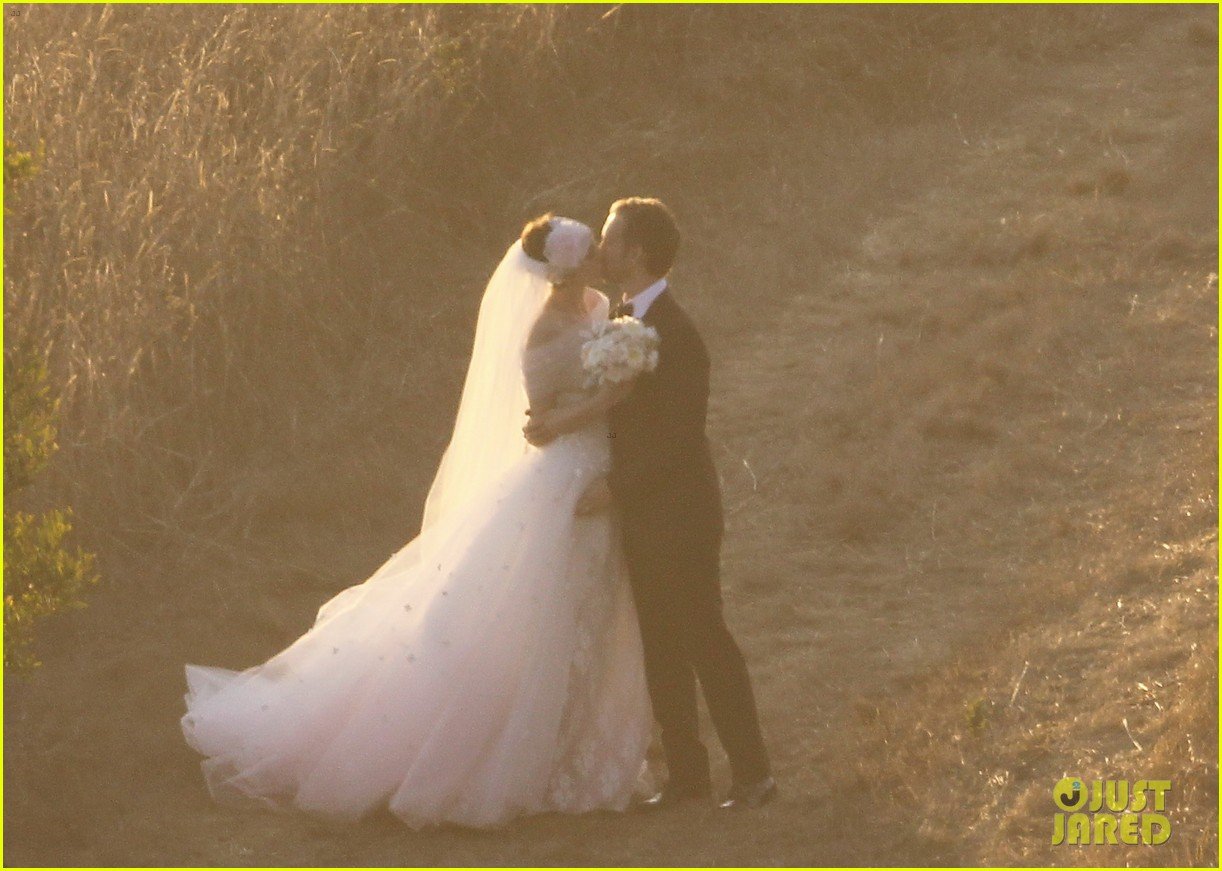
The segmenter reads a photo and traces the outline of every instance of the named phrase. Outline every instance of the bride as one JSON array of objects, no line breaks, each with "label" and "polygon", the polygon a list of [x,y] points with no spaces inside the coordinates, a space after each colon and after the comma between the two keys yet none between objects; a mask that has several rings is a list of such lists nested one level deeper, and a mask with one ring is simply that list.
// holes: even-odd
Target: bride
[{"label": "bride", "polygon": [[[321,606],[312,628],[265,663],[240,671],[187,664],[183,733],[201,755],[205,780],[212,797],[351,820],[383,807],[414,828],[443,823],[492,827],[524,814],[626,809],[642,771],[651,725],[639,632],[604,478],[610,464],[606,409],[632,387],[582,388],[581,344],[608,314],[608,297],[586,286],[598,275],[597,246],[589,226],[547,214],[529,224],[498,265],[485,290],[456,425],[426,500],[421,532],[363,582],[344,590]],[[587,424],[539,449],[528,445],[521,431],[529,408],[562,408]]]}]

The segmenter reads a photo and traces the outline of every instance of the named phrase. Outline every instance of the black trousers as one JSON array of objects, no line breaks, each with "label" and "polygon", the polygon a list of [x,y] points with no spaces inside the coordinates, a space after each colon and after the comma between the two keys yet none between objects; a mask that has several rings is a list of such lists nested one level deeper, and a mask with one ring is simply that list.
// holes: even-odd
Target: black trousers
[{"label": "black trousers", "polygon": [[743,656],[724,621],[720,585],[720,551],[722,531],[720,522],[677,527],[659,517],[645,518],[629,514],[620,518],[624,549],[640,625],[647,682],[654,715],[660,725],[671,784],[682,787],[710,784],[709,753],[699,738],[696,687],[698,678],[715,731],[727,754],[735,784],[753,783],[769,775],[770,768],[759,725],[755,699]]}]

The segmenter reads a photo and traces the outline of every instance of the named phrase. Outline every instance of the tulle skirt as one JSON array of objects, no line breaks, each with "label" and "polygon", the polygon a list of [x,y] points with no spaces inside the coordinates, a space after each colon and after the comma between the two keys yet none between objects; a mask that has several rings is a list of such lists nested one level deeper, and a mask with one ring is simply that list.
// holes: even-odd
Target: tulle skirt
[{"label": "tulle skirt", "polygon": [[445,822],[486,828],[525,814],[625,809],[641,774],[651,723],[638,627],[612,513],[575,517],[576,499],[608,463],[606,435],[596,429],[562,437],[541,450],[533,449],[468,505],[437,521],[390,558],[368,580],[344,590],[321,607],[313,627],[269,661],[241,672],[187,664],[186,712],[181,722],[187,742],[207,758],[201,763],[209,791],[219,801],[299,810],[350,821],[383,806],[414,828]]}]

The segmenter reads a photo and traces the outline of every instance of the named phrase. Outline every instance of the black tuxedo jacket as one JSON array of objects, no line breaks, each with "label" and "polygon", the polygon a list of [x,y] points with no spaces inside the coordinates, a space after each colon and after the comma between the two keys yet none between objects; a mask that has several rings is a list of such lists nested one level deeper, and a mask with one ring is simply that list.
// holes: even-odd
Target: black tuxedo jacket
[{"label": "black tuxedo jacket", "polygon": [[666,539],[687,539],[693,533],[706,540],[711,533],[719,540],[723,527],[720,485],[705,429],[709,390],[710,360],[704,343],[688,314],[672,297],[669,287],[653,301],[642,320],[659,332],[659,361],[656,370],[639,375],[630,394],[610,409],[611,469],[607,482],[626,523],[643,533]]}]

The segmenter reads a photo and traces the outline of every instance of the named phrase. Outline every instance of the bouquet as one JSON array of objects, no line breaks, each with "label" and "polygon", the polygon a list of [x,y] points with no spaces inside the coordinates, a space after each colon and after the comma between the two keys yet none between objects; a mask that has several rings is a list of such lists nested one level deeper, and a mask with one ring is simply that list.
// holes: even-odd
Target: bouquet
[{"label": "bouquet", "polygon": [[583,368],[586,373],[585,387],[600,386],[610,383],[622,383],[646,371],[652,371],[657,367],[659,338],[656,330],[635,317],[624,316],[603,322],[595,329],[591,338],[582,345],[581,354]]}]

